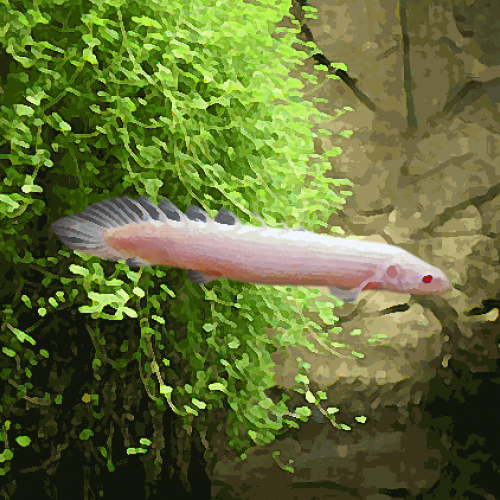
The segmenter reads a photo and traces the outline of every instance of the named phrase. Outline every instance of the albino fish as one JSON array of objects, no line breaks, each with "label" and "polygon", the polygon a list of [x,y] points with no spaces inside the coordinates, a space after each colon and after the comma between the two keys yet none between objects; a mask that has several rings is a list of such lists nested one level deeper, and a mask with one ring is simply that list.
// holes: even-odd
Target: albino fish
[{"label": "albino fish", "polygon": [[73,250],[114,261],[125,259],[129,266],[162,265],[188,269],[188,278],[198,284],[204,284],[219,278],[223,278],[244,282],[273,285],[300,285],[318,287],[327,286],[332,294],[347,302],[355,301],[362,290],[375,289],[414,294],[437,294],[451,287],[450,282],[442,271],[399,247],[387,244],[353,240],[287,228],[273,228],[266,226],[243,225],[233,213],[222,208],[213,220],[201,209],[192,205],[183,213],[165,198],[157,206],[144,196],[136,200],[123,196],[91,205],[83,211],[60,219],[52,224],[52,229],[65,245]]}]

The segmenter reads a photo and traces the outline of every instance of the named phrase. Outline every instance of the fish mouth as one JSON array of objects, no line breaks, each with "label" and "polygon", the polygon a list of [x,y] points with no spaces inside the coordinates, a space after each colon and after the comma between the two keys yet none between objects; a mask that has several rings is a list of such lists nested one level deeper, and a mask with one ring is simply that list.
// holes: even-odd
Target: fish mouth
[{"label": "fish mouth", "polygon": [[443,277],[445,278],[441,278],[441,281],[443,286],[443,290],[449,289],[454,287],[453,286],[450,281],[447,277]]}]

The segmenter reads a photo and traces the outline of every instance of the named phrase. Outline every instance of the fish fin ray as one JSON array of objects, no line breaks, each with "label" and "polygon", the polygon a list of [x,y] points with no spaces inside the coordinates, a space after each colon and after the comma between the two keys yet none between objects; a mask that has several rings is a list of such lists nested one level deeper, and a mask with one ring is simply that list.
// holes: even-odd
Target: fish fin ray
[{"label": "fish fin ray", "polygon": [[258,214],[254,212],[252,212],[251,215],[259,219],[261,222],[263,228],[267,228],[269,227],[265,222],[263,218]]},{"label": "fish fin ray", "polygon": [[141,221],[141,220],[135,211],[131,210],[131,208],[120,198],[110,198],[112,199],[102,200],[98,205],[108,208],[108,212],[115,214],[115,218],[120,222],[122,226],[126,224],[137,223]]},{"label": "fish fin ray", "polygon": [[122,196],[120,199],[125,206],[128,210],[127,213],[135,215],[135,219],[133,220],[140,221],[147,221],[151,219],[151,218],[148,212],[142,205],[142,204],[132,199],[127,196]]},{"label": "fish fin ray", "polygon": [[106,243],[105,236],[108,230],[133,224],[144,222],[151,219],[148,211],[137,202],[126,197],[105,200],[91,205],[83,211],[57,220],[51,226],[52,230],[65,245],[72,250],[113,261],[124,259],[129,261],[134,265],[150,265],[150,263],[136,257],[131,258]]},{"label": "fish fin ray", "polygon": [[140,196],[136,202],[141,205],[143,209],[147,211],[150,218],[157,220],[161,222],[166,222],[166,217],[163,211],[161,211],[157,205],[153,203],[150,199],[145,196]]}]

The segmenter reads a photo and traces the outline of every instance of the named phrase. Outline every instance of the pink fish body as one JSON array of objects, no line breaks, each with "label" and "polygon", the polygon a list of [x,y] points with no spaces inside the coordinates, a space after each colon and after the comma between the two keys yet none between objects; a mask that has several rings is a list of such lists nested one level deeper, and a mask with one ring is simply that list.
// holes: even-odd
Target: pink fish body
[{"label": "pink fish body", "polygon": [[273,285],[327,286],[336,297],[349,302],[354,301],[363,289],[380,289],[413,294],[435,294],[450,288],[450,282],[442,271],[401,248],[386,244],[352,240],[304,231],[241,224],[235,215],[223,208],[213,220],[203,210],[191,205],[184,214],[165,198],[158,206],[142,195],[137,201],[124,196],[92,205],[84,211],[58,220],[51,226],[57,236],[71,249],[110,260],[126,259],[129,265],[164,265],[188,269],[188,277],[196,283],[203,284],[221,278],[245,282]]}]

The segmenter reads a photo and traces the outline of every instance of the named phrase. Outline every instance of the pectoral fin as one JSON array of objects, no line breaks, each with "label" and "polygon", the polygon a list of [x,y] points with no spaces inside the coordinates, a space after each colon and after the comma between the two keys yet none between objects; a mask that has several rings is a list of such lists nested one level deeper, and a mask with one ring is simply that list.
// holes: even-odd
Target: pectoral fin
[{"label": "pectoral fin", "polygon": [[341,300],[345,302],[354,302],[358,298],[360,291],[358,288],[344,290],[333,286],[329,288],[330,293],[334,295]]},{"label": "pectoral fin", "polygon": [[335,295],[336,297],[345,302],[353,302],[357,299],[359,295],[369,283],[377,283],[381,274],[381,270],[373,273],[371,275],[355,288],[340,288],[333,286],[328,287],[331,294]]},{"label": "pectoral fin", "polygon": [[137,257],[134,257],[126,259],[126,264],[130,267],[136,267],[147,266],[151,265],[150,263],[144,260]]},{"label": "pectoral fin", "polygon": [[217,279],[220,278],[220,275],[214,275],[195,270],[188,270],[187,273],[188,279],[192,281],[193,283],[201,285],[204,284],[208,283]]}]

